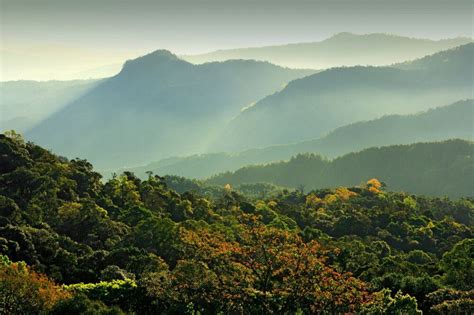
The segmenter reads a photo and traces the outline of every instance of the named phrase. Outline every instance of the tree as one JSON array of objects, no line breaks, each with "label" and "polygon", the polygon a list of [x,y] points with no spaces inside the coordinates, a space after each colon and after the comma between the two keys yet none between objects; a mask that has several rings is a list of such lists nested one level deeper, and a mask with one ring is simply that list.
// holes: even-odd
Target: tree
[{"label": "tree", "polygon": [[56,284],[45,276],[30,269],[25,263],[19,262],[15,263],[10,261],[6,256],[0,256],[0,313],[5,314],[34,314],[46,312],[51,309],[57,303],[68,298],[72,295],[66,291],[60,286]]},{"label": "tree", "polygon": [[393,298],[391,297],[390,290],[386,289],[377,292],[373,295],[373,299],[369,302],[363,305],[359,313],[361,314],[374,315],[378,314],[399,315],[418,315],[423,313],[418,309],[416,299],[407,294],[405,295],[398,291]]},{"label": "tree", "polygon": [[125,314],[120,308],[116,306],[110,307],[106,305],[100,301],[96,301],[89,299],[86,295],[82,294],[77,294],[72,297],[68,299],[60,301],[54,306],[50,312],[50,314],[55,315],[71,314],[92,315],[120,315]]},{"label": "tree", "polygon": [[441,261],[441,265],[444,271],[445,271],[444,280],[447,284],[457,289],[464,290],[471,290],[474,282],[474,239],[466,239],[457,243],[452,250],[444,254]]},{"label": "tree", "polygon": [[203,231],[182,231],[184,243],[188,246],[187,250],[207,266],[214,274],[216,287],[209,292],[220,292],[220,299],[227,307],[231,305],[247,312],[251,311],[262,312],[294,312],[300,309],[309,312],[344,312],[353,311],[370,297],[362,282],[345,273],[338,273],[325,264],[326,259],[320,245],[314,241],[306,243],[295,233],[261,225],[251,217],[244,217],[245,223],[241,225],[238,242],[226,240],[222,237]]}]

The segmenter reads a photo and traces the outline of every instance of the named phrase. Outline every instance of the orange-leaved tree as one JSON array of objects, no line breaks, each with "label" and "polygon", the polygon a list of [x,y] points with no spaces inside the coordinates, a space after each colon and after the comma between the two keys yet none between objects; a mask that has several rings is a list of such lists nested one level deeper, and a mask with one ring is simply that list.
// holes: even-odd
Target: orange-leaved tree
[{"label": "orange-leaved tree", "polygon": [[69,298],[71,294],[67,292],[60,286],[51,281],[47,276],[34,271],[23,262],[12,262],[5,256],[0,256],[0,314],[33,314],[42,313],[48,311],[58,302]]},{"label": "orange-leaved tree", "polygon": [[[188,256],[193,258],[186,262],[186,271],[190,269],[190,261],[197,265],[192,274],[205,276],[201,286],[196,287],[196,282],[188,278],[189,285],[181,281],[177,297],[186,293],[185,299],[195,305],[197,301],[209,301],[205,307],[197,310],[213,310],[268,313],[294,312],[300,310],[306,312],[351,312],[370,299],[365,284],[346,273],[339,273],[327,265],[325,252],[316,241],[305,243],[297,233],[264,226],[251,216],[244,215],[241,220],[245,221],[239,226],[240,230],[234,238],[202,229],[193,231],[183,229],[180,234]],[[172,271],[174,277],[186,278]]]},{"label": "orange-leaved tree", "polygon": [[378,179],[374,178],[368,180],[366,184],[369,191],[373,193],[380,193],[383,186],[383,185]]}]

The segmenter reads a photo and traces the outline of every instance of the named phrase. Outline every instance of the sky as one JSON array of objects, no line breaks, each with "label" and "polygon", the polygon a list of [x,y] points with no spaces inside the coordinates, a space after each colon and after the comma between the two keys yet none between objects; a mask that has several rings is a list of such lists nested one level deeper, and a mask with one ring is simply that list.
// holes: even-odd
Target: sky
[{"label": "sky", "polygon": [[62,79],[96,71],[108,71],[124,61],[157,49],[167,49],[177,54],[194,54],[221,49],[301,42],[320,41],[339,32],[368,33],[389,33],[422,38],[438,39],[462,36],[473,37],[473,2],[462,0],[414,0],[408,1],[386,0],[318,0],[314,1],[294,0],[237,0],[177,0],[167,1],[135,0],[0,0],[1,6],[0,21],[0,80],[25,79]]}]

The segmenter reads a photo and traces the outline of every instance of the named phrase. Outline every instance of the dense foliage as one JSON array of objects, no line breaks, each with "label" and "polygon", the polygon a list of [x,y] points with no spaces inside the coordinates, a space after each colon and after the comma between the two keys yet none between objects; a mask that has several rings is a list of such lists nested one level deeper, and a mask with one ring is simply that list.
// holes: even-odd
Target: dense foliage
[{"label": "dense foliage", "polygon": [[31,314],[51,310],[57,303],[70,298],[70,293],[63,288],[59,286],[42,274],[36,272],[30,268],[23,262],[13,263],[5,256],[0,256],[0,314],[13,314],[17,313],[26,314]]},{"label": "dense foliage", "polygon": [[228,184],[237,185],[262,182],[272,183],[277,185],[296,188],[302,186],[307,190],[341,186],[353,186],[374,177],[378,178],[384,182],[393,190],[435,196],[448,196],[453,198],[466,197],[474,197],[474,142],[454,139],[442,142],[426,143],[419,143],[408,145],[398,145],[367,149],[360,152],[348,154],[330,161],[314,154],[299,154],[288,161],[244,167],[234,172],[229,172],[217,175],[209,179],[207,183],[221,185]]},{"label": "dense foliage", "polygon": [[[25,143],[19,135],[0,135],[0,252],[2,256],[0,298],[3,313],[22,313],[28,303],[18,303],[26,294],[35,306],[27,313],[75,314],[164,313],[168,314],[187,313],[343,313],[358,312],[367,314],[398,313],[416,314],[420,309],[436,313],[473,310],[472,264],[474,249],[472,222],[474,207],[473,199],[450,200],[386,192],[382,184],[374,178],[360,187],[319,190],[308,193],[284,190],[275,195],[247,198],[227,185],[206,197],[190,192],[179,193],[169,188],[163,178],[151,175],[142,181],[131,173],[125,173],[104,182],[87,161],[77,159],[69,161],[31,143]],[[25,292],[25,287],[49,289],[51,299],[44,301],[44,290]],[[249,191],[263,189],[257,185],[244,187]],[[183,180],[175,183],[177,191],[180,184],[190,184]]]}]

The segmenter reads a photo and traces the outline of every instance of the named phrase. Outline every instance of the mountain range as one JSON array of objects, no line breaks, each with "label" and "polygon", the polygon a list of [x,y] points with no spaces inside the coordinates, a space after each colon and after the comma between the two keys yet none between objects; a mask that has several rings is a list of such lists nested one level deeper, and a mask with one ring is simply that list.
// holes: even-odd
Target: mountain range
[{"label": "mountain range", "polygon": [[331,158],[372,147],[420,142],[426,142],[439,141],[457,138],[474,141],[474,100],[471,99],[411,115],[390,115],[370,121],[363,121],[338,128],[322,138],[290,144],[274,146],[258,149],[252,149],[233,154],[229,153],[215,153],[169,158],[128,170],[144,178],[147,171],[152,171],[156,174],[178,175],[190,178],[204,178],[227,171],[234,171],[246,165],[270,163],[276,161],[287,160],[300,153],[316,153]]},{"label": "mountain range", "polygon": [[357,185],[375,177],[386,184],[389,190],[396,191],[402,191],[419,194],[458,197],[474,196],[474,142],[459,140],[449,140],[444,142],[389,146],[378,148],[366,149],[360,152],[348,154],[330,161],[325,159],[320,156],[311,154],[299,155],[286,162],[273,163],[266,165],[244,167],[234,172],[223,173],[208,180],[208,184],[225,185],[235,185],[262,182],[266,182],[288,187],[303,187],[307,190],[348,185]]},{"label": "mountain range", "polygon": [[472,42],[472,38],[458,38],[439,40],[420,39],[394,35],[376,33],[361,35],[345,32],[318,42],[300,43],[262,47],[221,50],[203,54],[181,56],[185,60],[195,63],[201,63],[213,61],[222,61],[232,59],[252,59],[266,61],[279,65],[295,68],[305,68],[324,69],[333,67],[363,65],[388,65],[418,58],[443,50],[452,48]]},{"label": "mountain range", "polygon": [[320,137],[338,127],[359,121],[371,119],[390,114],[408,114],[452,103],[462,99],[473,99],[474,44],[470,43],[447,51],[441,52],[413,61],[395,65],[391,67],[364,67],[334,68],[290,82],[283,90],[264,98],[252,106],[246,109],[233,119],[215,142],[210,147],[210,151],[218,152],[223,151],[234,152],[252,148],[295,142]]},{"label": "mountain range", "polygon": [[140,164],[156,158],[201,151],[213,134],[243,107],[282,88],[288,81],[314,73],[314,70],[294,70],[280,67],[264,62],[238,60],[194,65],[178,58],[169,52],[161,50],[125,63],[120,73],[113,77],[103,80],[92,89],[54,114],[26,133],[27,138],[69,157],[84,156],[99,167],[108,167]]},{"label": "mountain range", "polygon": [[[102,170],[109,169],[128,168],[171,157],[216,152],[227,152],[233,157],[227,162],[220,162],[228,156],[224,154],[205,155],[201,170],[191,171],[185,166],[181,171],[196,177],[209,176],[212,169],[219,171],[237,169],[245,161],[252,163],[265,163],[289,157],[297,153],[292,149],[283,149],[279,154],[277,149],[270,147],[320,139],[337,128],[362,121],[373,120],[386,115],[407,115],[466,99],[472,99],[474,43],[470,43],[418,59],[395,64],[388,67],[361,66],[332,68],[324,71],[291,69],[256,60],[232,60],[194,65],[165,50],[160,50],[126,62],[120,72],[112,77],[94,81],[4,82],[0,84],[1,127],[25,133],[26,138],[70,158],[85,157]],[[347,48],[355,41],[381,37],[388,44],[399,37],[376,34],[360,36],[340,33],[329,41],[347,43]],[[333,152],[322,144],[307,149],[329,156],[347,153],[346,148]],[[174,158],[162,161],[159,168],[166,166],[169,171],[182,162],[194,165],[195,156],[190,161],[186,158],[176,164]],[[417,51],[419,40],[409,40],[404,48],[409,51]],[[361,141],[361,145],[353,145],[356,150],[381,143]],[[440,140],[425,136],[414,139],[423,141]],[[350,52],[345,54],[356,62],[358,54]],[[460,39],[439,42],[457,44]],[[205,167],[207,161],[214,161],[215,166]],[[379,55],[386,51],[379,46],[376,50]],[[250,149],[255,153],[243,153],[238,153]],[[262,152],[255,148],[266,148]]]}]

